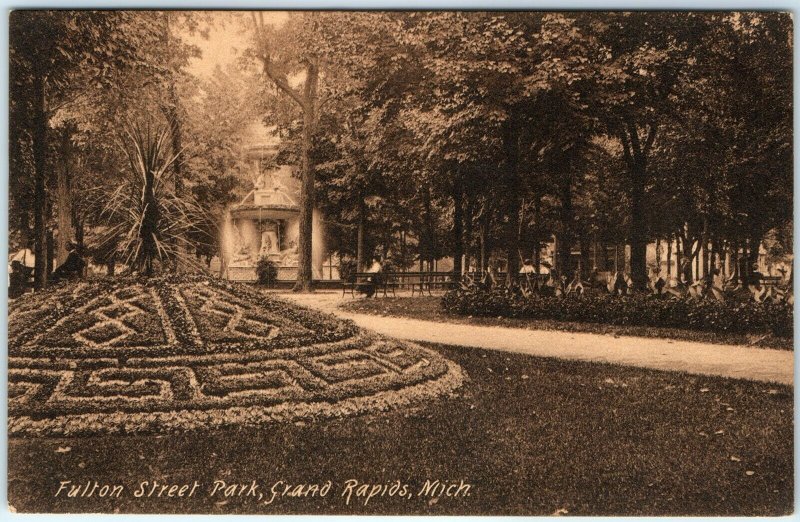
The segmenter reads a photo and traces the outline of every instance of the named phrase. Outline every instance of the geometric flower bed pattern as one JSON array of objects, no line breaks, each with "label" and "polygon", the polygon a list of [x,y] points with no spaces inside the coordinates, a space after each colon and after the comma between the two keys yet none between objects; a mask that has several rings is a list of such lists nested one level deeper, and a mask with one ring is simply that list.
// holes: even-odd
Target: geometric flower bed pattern
[{"label": "geometric flower bed pattern", "polygon": [[359,329],[351,322],[299,307],[240,285],[204,276],[172,276],[144,279],[120,279],[68,284],[22,297],[9,306],[9,434],[30,436],[167,431],[231,425],[255,425],[267,422],[330,417],[377,411],[429,399],[453,391],[464,380],[461,368],[441,356],[412,343],[386,339]]}]

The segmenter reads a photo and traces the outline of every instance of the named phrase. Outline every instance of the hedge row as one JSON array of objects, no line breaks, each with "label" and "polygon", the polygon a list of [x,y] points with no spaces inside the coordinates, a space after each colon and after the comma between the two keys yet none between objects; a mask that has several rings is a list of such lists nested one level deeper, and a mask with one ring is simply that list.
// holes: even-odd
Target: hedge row
[{"label": "hedge row", "polygon": [[763,303],[684,299],[684,300],[646,295],[619,296],[607,295],[587,295],[577,298],[534,296],[526,297],[504,289],[492,289],[468,288],[448,291],[442,298],[442,306],[445,311],[459,315],[537,319],[546,319],[607,324],[681,328],[709,331],[720,331],[736,333],[772,333],[777,336],[788,337],[793,336],[793,310],[791,304],[768,302]]}]

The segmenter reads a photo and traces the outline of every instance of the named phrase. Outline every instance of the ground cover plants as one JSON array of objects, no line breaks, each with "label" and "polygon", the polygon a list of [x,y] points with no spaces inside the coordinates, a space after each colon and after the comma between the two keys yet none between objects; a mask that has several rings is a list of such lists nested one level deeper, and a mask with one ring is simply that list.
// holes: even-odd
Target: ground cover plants
[{"label": "ground cover plants", "polygon": [[173,431],[208,426],[236,425],[349,415],[414,403],[448,393],[460,385],[464,376],[456,365],[412,343],[389,340],[359,330],[354,324],[265,295],[245,286],[200,276],[171,275],[152,278],[125,278],[66,284],[13,301],[9,317],[9,434],[14,435],[61,435],[119,432]]},{"label": "ground cover plants", "polygon": [[442,297],[441,304],[446,311],[460,315],[538,319],[550,319],[623,325],[649,326],[738,333],[770,333],[776,336],[791,338],[793,333],[793,305],[781,302],[772,302],[697,300],[690,298],[680,299],[640,294],[626,296],[604,295],[587,295],[576,297],[552,297],[535,295],[525,296],[504,288],[488,289],[474,287],[449,291]]}]

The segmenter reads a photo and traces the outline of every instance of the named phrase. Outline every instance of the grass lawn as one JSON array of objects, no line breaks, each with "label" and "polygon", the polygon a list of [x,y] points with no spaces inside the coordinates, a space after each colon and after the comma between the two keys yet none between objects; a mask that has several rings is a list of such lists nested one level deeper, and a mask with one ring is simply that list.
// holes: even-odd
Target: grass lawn
[{"label": "grass lawn", "polygon": [[450,314],[441,309],[439,296],[424,296],[422,297],[383,297],[371,299],[361,299],[344,302],[342,309],[353,312],[360,313],[401,317],[466,324],[523,328],[538,330],[550,330],[673,339],[722,344],[732,344],[789,350],[793,350],[793,339],[778,337],[771,334],[753,334],[749,335],[720,332],[705,332],[672,328],[637,326],[623,326],[567,321],[528,319],[469,317]]},{"label": "grass lawn", "polygon": [[[19,511],[72,512],[125,512],[463,514],[678,515],[784,515],[791,512],[793,500],[793,395],[790,387],[587,363],[561,361],[471,348],[432,346],[461,365],[471,378],[457,397],[441,399],[419,408],[316,423],[274,424],[259,428],[193,431],[175,435],[105,435],[88,438],[10,439],[8,501]],[[215,479],[248,484],[255,480],[266,494],[279,479],[294,484],[333,480],[333,486],[326,498],[283,497],[268,505],[246,497],[209,497],[207,493]],[[350,479],[376,484],[409,483],[411,497],[375,497],[365,506],[362,497],[343,502],[343,482]],[[60,480],[122,484],[126,489],[120,498],[68,498],[55,496]],[[202,485],[195,496],[181,499],[134,497],[139,481],[183,484],[198,480]],[[469,497],[418,497],[417,493],[425,480],[466,481],[472,485]]]}]

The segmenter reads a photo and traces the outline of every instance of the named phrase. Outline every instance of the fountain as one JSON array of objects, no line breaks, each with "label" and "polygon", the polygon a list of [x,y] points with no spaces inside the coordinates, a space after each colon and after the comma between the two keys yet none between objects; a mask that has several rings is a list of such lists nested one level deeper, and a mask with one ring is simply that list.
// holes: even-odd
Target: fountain
[{"label": "fountain", "polygon": [[[299,202],[300,183],[293,166],[273,164],[278,150],[278,139],[249,144],[244,147],[244,158],[251,170],[254,187],[241,202],[229,208],[225,215],[221,231],[220,243],[222,252],[221,277],[235,281],[251,282],[257,280],[256,266],[260,258],[267,258],[277,268],[277,281],[293,281],[297,278],[299,231]],[[325,250],[323,222],[319,212],[315,209],[312,226],[312,274],[314,279],[338,279],[338,265]],[[329,266],[324,266],[327,257]]]}]

